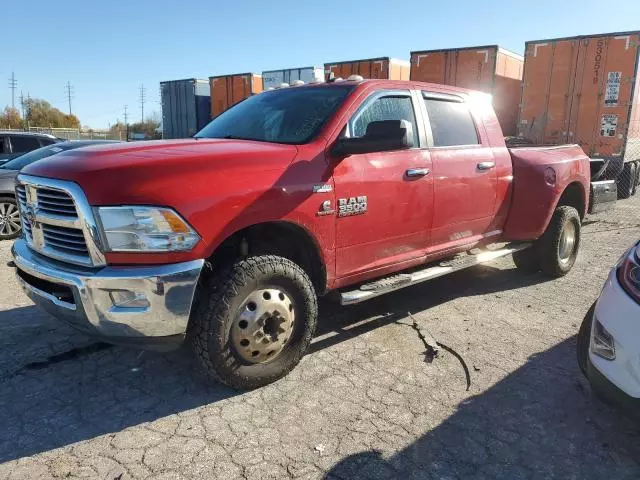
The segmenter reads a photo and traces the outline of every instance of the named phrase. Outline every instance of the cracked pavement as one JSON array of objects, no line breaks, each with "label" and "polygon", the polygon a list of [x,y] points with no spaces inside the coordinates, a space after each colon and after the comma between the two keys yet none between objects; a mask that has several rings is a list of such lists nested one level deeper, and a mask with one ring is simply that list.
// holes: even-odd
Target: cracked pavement
[{"label": "cracked pavement", "polygon": [[[71,478],[127,479],[236,478],[301,478],[305,479],[398,478],[639,478],[640,440],[637,424],[593,398],[576,365],[575,336],[584,315],[598,294],[610,267],[640,234],[640,195],[619,203],[615,211],[593,217],[585,223],[581,255],[569,276],[551,281],[539,274],[527,275],[517,271],[509,257],[348,308],[321,301],[320,328],[311,352],[288,377],[267,387],[244,394],[206,381],[186,349],[168,353],[146,352],[98,343],[38,310],[20,290],[8,266],[10,241],[0,245],[0,479]],[[418,325],[462,357],[470,372],[470,390],[460,360],[443,348],[431,363],[427,362],[425,346],[407,313],[411,312]]]}]

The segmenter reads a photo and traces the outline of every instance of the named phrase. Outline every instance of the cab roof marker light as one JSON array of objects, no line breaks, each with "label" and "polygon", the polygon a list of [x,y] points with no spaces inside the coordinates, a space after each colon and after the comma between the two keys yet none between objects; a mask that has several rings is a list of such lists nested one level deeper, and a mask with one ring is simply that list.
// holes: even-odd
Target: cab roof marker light
[{"label": "cab roof marker light", "polygon": [[350,75],[347,79],[347,81],[360,82],[361,82],[365,79],[360,75],[354,74],[355,75]]},{"label": "cab roof marker light", "polygon": [[292,84],[292,86],[300,86],[305,84],[306,83],[302,80],[295,80]]}]

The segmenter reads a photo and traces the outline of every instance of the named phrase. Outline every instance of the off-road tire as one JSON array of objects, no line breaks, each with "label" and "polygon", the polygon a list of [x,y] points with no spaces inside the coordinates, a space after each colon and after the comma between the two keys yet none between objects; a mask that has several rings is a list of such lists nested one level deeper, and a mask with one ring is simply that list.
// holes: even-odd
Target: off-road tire
[{"label": "off-road tire", "polygon": [[532,247],[512,253],[512,257],[514,262],[517,268],[525,272],[532,273],[539,272],[541,268],[539,262],[537,252],[534,246]]},{"label": "off-road tire", "polygon": [[627,199],[633,195],[634,190],[634,186],[636,182],[636,167],[635,163],[630,162],[625,164],[623,170],[619,175],[617,184],[618,196],[619,199]]},{"label": "off-road tire", "polygon": [[585,376],[587,375],[587,368],[588,356],[591,333],[593,315],[595,308],[595,302],[587,313],[580,327],[577,339],[576,352],[578,365],[580,369]]},{"label": "off-road tire", "polygon": [[[558,206],[554,212],[550,222],[542,236],[536,241],[533,247],[536,251],[538,258],[540,268],[545,274],[556,277],[560,277],[565,275],[570,271],[574,264],[579,250],[581,235],[581,222],[579,214],[575,208],[568,206]],[[568,222],[573,222],[575,227],[575,241],[572,253],[567,263],[560,262],[560,242],[563,230]]]},{"label": "off-road tire", "polygon": [[[189,327],[191,340],[196,356],[209,377],[237,389],[253,389],[269,384],[285,376],[296,366],[307,351],[316,328],[318,309],[316,293],[308,275],[300,266],[285,258],[272,255],[265,255],[240,259],[218,272],[202,275],[196,294],[196,303]],[[292,298],[295,311],[295,322],[291,336],[283,351],[270,362],[261,364],[247,364],[235,351],[230,338],[230,331],[235,312],[251,292],[263,288],[282,288]]]},{"label": "off-road tire", "polygon": [[[2,233],[0,230],[0,241],[5,240],[9,240],[17,238],[22,232],[21,228],[11,234],[7,233]],[[17,210],[17,204],[15,198],[11,197],[0,197],[0,203],[10,204],[14,205]]]}]

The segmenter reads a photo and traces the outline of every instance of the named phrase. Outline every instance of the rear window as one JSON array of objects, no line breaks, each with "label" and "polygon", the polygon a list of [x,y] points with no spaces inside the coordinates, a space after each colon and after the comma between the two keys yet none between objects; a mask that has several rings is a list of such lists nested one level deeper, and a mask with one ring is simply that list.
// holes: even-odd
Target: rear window
[{"label": "rear window", "polygon": [[433,142],[435,147],[470,145],[475,145],[479,144],[476,128],[473,120],[466,104],[461,102],[430,98],[424,98],[426,106],[433,137]]},{"label": "rear window", "polygon": [[21,136],[17,135],[15,136],[10,136],[12,147],[14,153],[27,152],[41,147],[36,137],[28,136]]}]

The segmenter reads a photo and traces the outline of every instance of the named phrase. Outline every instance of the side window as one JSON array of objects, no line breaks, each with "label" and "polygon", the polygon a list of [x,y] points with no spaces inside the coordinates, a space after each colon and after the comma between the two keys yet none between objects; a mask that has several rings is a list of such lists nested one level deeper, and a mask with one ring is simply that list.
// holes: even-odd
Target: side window
[{"label": "side window", "polygon": [[434,146],[438,147],[447,146],[470,145],[475,145],[479,143],[478,137],[474,122],[466,104],[462,102],[450,101],[440,99],[428,98],[424,98],[433,136]]},{"label": "side window", "polygon": [[365,135],[368,124],[374,121],[391,120],[406,120],[412,125],[413,131],[413,143],[415,147],[419,146],[417,125],[411,97],[402,95],[389,95],[380,97],[365,105],[364,109],[356,113],[354,117],[350,120],[349,129],[351,137],[361,137]]},{"label": "side window", "polygon": [[10,137],[13,151],[13,153],[17,153],[28,152],[41,147],[36,137],[28,136],[15,136],[11,135]]},{"label": "side window", "polygon": [[0,154],[7,154],[9,153],[8,149],[6,145],[5,137],[4,136],[0,136]]}]

